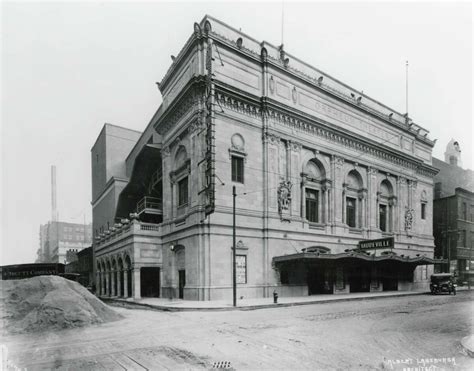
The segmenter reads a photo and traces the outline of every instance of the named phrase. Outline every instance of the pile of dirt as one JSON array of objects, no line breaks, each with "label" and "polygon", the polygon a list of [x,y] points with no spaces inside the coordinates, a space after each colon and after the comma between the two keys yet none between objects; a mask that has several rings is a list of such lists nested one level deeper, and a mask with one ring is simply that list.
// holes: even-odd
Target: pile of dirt
[{"label": "pile of dirt", "polygon": [[2,281],[1,306],[2,319],[4,330],[13,334],[88,326],[94,324],[99,324],[119,319],[123,317],[98,299],[80,284],[58,276],[40,276],[27,279]]}]

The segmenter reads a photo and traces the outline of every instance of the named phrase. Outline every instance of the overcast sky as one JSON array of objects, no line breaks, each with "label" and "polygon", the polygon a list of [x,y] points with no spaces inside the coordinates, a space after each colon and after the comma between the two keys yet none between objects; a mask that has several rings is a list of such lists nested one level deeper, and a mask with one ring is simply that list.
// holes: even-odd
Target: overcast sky
[{"label": "overcast sky", "polygon": [[[254,37],[277,45],[281,43],[281,2],[254,3],[242,2],[200,3],[122,2],[44,3],[2,2],[2,9],[2,199],[2,251],[0,265],[33,262],[39,245],[39,226],[49,220],[51,214],[50,165],[57,165],[58,206],[60,220],[80,223],[91,220],[91,187],[90,150],[105,121],[143,131],[162,99],[154,83],[161,80],[171,63],[170,55],[176,55],[193,31],[193,23],[209,14]],[[439,139],[432,153],[442,159],[446,144],[452,136],[460,142],[464,166],[472,169],[472,11],[470,2],[458,3],[399,2],[369,3],[314,2],[310,3],[284,3],[284,45],[288,52],[400,112],[405,112],[405,60],[409,60],[409,112],[414,121],[430,131],[430,137]]]}]

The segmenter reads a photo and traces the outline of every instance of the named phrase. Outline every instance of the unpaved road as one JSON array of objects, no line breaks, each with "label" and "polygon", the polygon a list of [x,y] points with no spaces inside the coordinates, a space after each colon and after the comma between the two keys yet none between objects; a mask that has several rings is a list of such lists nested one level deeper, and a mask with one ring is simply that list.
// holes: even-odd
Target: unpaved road
[{"label": "unpaved road", "polygon": [[[435,370],[448,369],[474,369],[473,359],[464,355],[459,339],[473,332],[473,292],[461,292],[456,296],[419,296],[332,303],[270,309],[217,312],[164,312],[116,308],[126,319],[99,326],[31,335],[3,337],[9,360],[3,366],[32,370],[66,369],[115,370],[208,369],[219,366],[239,369],[390,369],[401,370],[405,367],[436,366]],[[409,363],[396,364],[402,360]]]}]

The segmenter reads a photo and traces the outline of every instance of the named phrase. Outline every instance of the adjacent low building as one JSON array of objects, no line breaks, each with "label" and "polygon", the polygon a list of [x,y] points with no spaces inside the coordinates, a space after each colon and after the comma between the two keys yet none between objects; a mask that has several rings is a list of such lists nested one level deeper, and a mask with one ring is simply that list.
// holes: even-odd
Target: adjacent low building
[{"label": "adjacent low building", "polygon": [[[115,157],[119,147],[108,148],[102,132],[92,150],[94,237],[93,248],[97,287],[100,295],[144,297],[148,296],[206,300],[228,299],[232,298],[233,186],[236,192],[236,261],[238,297],[268,297],[275,290],[285,296],[392,290],[427,290],[435,259],[432,226],[434,168],[431,155],[435,141],[428,138],[428,132],[409,118],[287,53],[284,47],[259,41],[207,15],[201,22],[195,24],[193,32],[158,85],[164,100],[142,134],[120,128],[120,153]],[[124,182],[104,208],[109,185],[117,184],[117,173]],[[108,158],[110,165],[96,165]]]},{"label": "adjacent low building", "polygon": [[78,275],[76,280],[84,286],[87,287],[95,287],[95,278],[93,275],[93,260],[92,247],[88,247],[76,253],[74,258],[70,259],[70,263],[65,266],[65,273],[73,273]]},{"label": "adjacent low building", "polygon": [[433,229],[435,240],[435,255],[447,259],[447,264],[441,268],[446,272],[450,272],[456,275],[460,283],[467,282],[474,285],[474,255],[473,251],[474,231],[474,171],[460,167],[462,163],[460,146],[457,141],[451,140],[447,146],[444,161],[434,158],[432,164],[441,171],[435,176],[434,195],[434,208]]}]

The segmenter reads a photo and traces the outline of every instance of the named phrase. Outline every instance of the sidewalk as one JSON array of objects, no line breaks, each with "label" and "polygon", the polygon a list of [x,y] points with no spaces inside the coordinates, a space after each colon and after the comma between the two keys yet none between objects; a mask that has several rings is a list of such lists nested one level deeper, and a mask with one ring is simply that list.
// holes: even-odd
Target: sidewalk
[{"label": "sidewalk", "polygon": [[[205,301],[193,301],[178,299],[154,298],[146,298],[138,299],[126,298],[100,297],[103,301],[124,307],[135,308],[139,307],[157,310],[168,311],[214,311],[237,310],[250,310],[300,305],[319,304],[325,303],[358,300],[369,300],[386,298],[391,297],[399,297],[421,295],[429,295],[429,292],[409,291],[391,291],[389,292],[365,293],[333,294],[319,295],[296,297],[284,297],[278,298],[278,304],[273,304],[273,297],[248,299],[237,299],[237,307],[232,307],[232,302],[227,300]],[[464,291],[463,287],[458,291]]]}]

